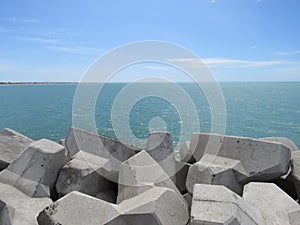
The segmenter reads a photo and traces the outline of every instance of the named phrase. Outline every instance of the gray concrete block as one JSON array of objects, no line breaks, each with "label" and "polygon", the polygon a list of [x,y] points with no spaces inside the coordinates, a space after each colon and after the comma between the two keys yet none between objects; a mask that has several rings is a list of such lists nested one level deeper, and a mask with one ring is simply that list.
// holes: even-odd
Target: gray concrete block
[{"label": "gray concrete block", "polygon": [[261,225],[266,224],[263,217],[258,209],[253,206],[244,200],[239,196],[225,187],[218,185],[196,184],[194,187],[194,189],[191,212],[191,225],[200,225],[204,224],[215,225]]},{"label": "gray concrete block", "polygon": [[297,151],[299,150],[295,143],[290,139],[285,137],[266,137],[264,138],[259,138],[259,140],[264,140],[268,141],[281,143],[290,148],[291,151]]},{"label": "gray concrete block", "polygon": [[155,187],[139,195],[124,201],[118,205],[112,204],[90,196],[77,192],[73,192],[60,199],[43,210],[38,217],[38,221],[40,225],[51,225],[55,224],[72,225],[79,225],[83,224],[96,225],[101,224],[110,225],[125,224],[138,225],[142,223],[146,225],[183,225],[188,223],[188,213],[178,197],[177,193],[170,189],[157,187]]},{"label": "gray concrete block", "polygon": [[196,160],[193,155],[193,153],[190,148],[190,143],[191,143],[190,141],[186,141],[181,147],[179,153],[180,151],[180,159],[183,163],[184,162],[192,164],[196,162]]},{"label": "gray concrete block", "polygon": [[0,134],[0,171],[6,168],[11,163],[16,159],[18,158],[22,151],[28,147],[33,141],[33,140],[17,132],[7,128],[5,128]]},{"label": "gray concrete block", "polygon": [[244,180],[240,178],[239,182],[246,183],[250,181],[265,181],[280,177],[288,172],[290,163],[291,153],[290,149],[283,144],[267,141],[255,139],[230,136],[225,136],[213,134],[194,133],[191,142],[191,148],[195,148],[194,152],[194,156],[199,162],[205,153],[215,155],[240,161],[244,171],[248,174]]},{"label": "gray concrete block", "polygon": [[101,165],[104,166],[109,160],[99,157],[98,156],[96,164],[91,163],[92,160],[86,160],[75,158],[69,162],[60,170],[58,178],[56,184],[56,189],[59,195],[63,196],[73,191],[78,191],[92,196],[96,196],[99,192],[103,192],[112,189],[112,182],[103,177],[98,171],[101,167]]},{"label": "gray concrete block", "polygon": [[24,150],[20,156],[4,170],[0,174],[0,182],[8,184],[13,186],[17,188],[26,194],[31,197],[49,197],[52,189],[53,190],[57,177],[59,171],[63,165],[64,161],[64,147],[52,141],[44,139],[41,139],[30,144],[26,150]]},{"label": "gray concrete block", "polygon": [[205,154],[200,161],[195,163],[190,167],[187,178],[186,184],[187,190],[188,188],[189,193],[193,193],[193,186],[197,183],[219,185],[223,185],[241,196],[243,189],[243,184],[239,183],[238,179],[244,176],[245,171],[243,169],[239,160],[236,160],[208,154]]},{"label": "gray concrete block", "polygon": [[184,201],[179,191],[173,182],[168,175],[153,158],[149,155],[147,151],[143,150],[137,154],[122,163],[120,168],[119,179],[119,191],[117,201],[119,203],[126,199],[128,199],[140,194],[156,186],[161,187],[166,187],[171,189],[175,191],[182,199]]},{"label": "gray concrete block", "polygon": [[291,172],[294,185],[298,198],[299,200],[300,198],[300,151],[296,151],[298,152],[293,152],[292,156],[291,165]]},{"label": "gray concrete block", "polygon": [[245,185],[244,189],[243,198],[259,209],[264,218],[265,218],[266,224],[271,225],[296,225],[300,224],[300,207],[297,202],[290,197],[278,187],[275,184],[269,183],[252,182],[246,185]]},{"label": "gray concrete block", "polygon": [[27,195],[20,191],[14,187],[6,184],[0,183],[0,225],[36,225],[38,224],[36,219],[40,211],[44,209],[44,208],[52,203],[52,200],[49,198],[31,198]]}]

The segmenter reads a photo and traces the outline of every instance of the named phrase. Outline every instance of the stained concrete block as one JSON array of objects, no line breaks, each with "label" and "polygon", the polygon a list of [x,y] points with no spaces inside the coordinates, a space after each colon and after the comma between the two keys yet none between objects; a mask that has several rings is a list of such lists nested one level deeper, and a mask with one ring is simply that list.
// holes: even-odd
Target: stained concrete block
[{"label": "stained concrete block", "polygon": [[186,184],[187,190],[188,188],[189,193],[193,193],[193,188],[196,183],[208,184],[219,185],[223,185],[241,196],[243,189],[243,185],[238,182],[238,178],[243,177],[245,172],[243,169],[239,160],[236,160],[208,154],[204,154],[201,161],[195,163],[190,167],[187,178]]},{"label": "stained concrete block", "polygon": [[111,225],[124,224],[139,225],[142,223],[146,225],[180,225],[187,224],[188,220],[188,214],[177,195],[173,190],[159,187],[155,187],[135,197],[124,201],[118,205],[112,204],[90,196],[77,192],[73,192],[60,199],[42,211],[37,218],[40,225],[51,225],[55,224],[72,225],[79,225],[83,224],[96,225],[100,224]]},{"label": "stained concrete block", "polygon": [[44,209],[44,208],[52,203],[52,200],[49,198],[31,198],[27,195],[20,191],[14,187],[6,184],[0,183],[0,225],[36,225],[38,224],[36,219],[40,211]]},{"label": "stained concrete block", "polygon": [[[112,182],[103,177],[98,170],[108,162],[108,159],[98,157],[95,165],[91,160],[95,160],[92,154],[93,159],[86,160],[76,158],[73,159],[69,162],[60,170],[58,178],[56,184],[56,189],[59,195],[62,196],[67,194],[73,191],[78,191],[92,196],[96,196],[99,192],[103,192],[112,189]],[[90,156],[85,155],[85,159],[86,159]]]},{"label": "stained concrete block", "polygon": [[278,187],[275,184],[269,183],[252,182],[246,185],[245,185],[244,189],[243,198],[259,209],[264,218],[265,218],[266,224],[271,225],[296,225],[300,224],[300,207],[296,201],[291,198],[284,192]]},{"label": "stained concrete block", "polygon": [[31,197],[49,197],[51,190],[53,190],[57,177],[59,171],[63,165],[64,159],[64,147],[52,141],[44,139],[41,139],[30,144],[27,149],[25,149],[19,157],[4,170],[0,174],[0,182],[8,184],[13,186],[20,190],[26,194]]},{"label": "stained concrete block", "polygon": [[119,189],[117,201],[119,203],[127,199],[131,198],[140,194],[156,186],[161,187],[166,187],[171,189],[175,191],[182,199],[184,201],[179,191],[173,182],[168,175],[160,166],[150,155],[147,151],[143,150],[137,154],[122,163],[120,168],[119,179]]},{"label": "stained concrete block", "polygon": [[218,185],[196,184],[194,187],[193,197],[191,211],[191,225],[200,225],[204,224],[217,225],[261,225],[266,224],[262,215],[259,210],[244,200],[239,196],[225,187]]},{"label": "stained concrete block", "polygon": [[289,148],[282,144],[273,142],[255,139],[241,137],[225,136],[214,134],[194,133],[191,142],[191,149],[194,149],[194,156],[199,162],[205,153],[213,155],[217,155],[221,157],[228,158],[240,161],[243,168],[248,174],[244,179],[240,179],[239,182],[246,183],[250,181],[265,181],[280,177],[288,172],[289,167],[289,163],[291,156],[291,152]]},{"label": "stained concrete block", "polygon": [[22,151],[28,147],[33,141],[33,140],[17,132],[7,128],[5,128],[0,134],[0,171],[6,168],[11,163],[16,159],[18,158]]}]

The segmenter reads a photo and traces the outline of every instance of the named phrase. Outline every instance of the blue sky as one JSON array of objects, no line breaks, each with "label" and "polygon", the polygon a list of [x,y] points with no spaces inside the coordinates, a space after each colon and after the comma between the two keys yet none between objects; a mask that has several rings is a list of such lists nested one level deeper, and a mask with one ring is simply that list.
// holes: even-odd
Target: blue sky
[{"label": "blue sky", "polygon": [[[159,40],[172,42],[188,48],[197,54],[209,67],[219,81],[300,81],[300,0],[189,0],[185,1],[173,0],[132,1],[100,0],[87,1],[29,0],[0,0],[0,81],[79,81],[85,71],[96,59],[107,51],[118,46],[131,42],[145,40]],[[158,67],[148,65],[143,67],[134,67],[128,70],[126,76],[133,78],[139,74],[157,74]],[[179,75],[172,69],[162,68],[163,73],[171,79],[178,80]]]}]

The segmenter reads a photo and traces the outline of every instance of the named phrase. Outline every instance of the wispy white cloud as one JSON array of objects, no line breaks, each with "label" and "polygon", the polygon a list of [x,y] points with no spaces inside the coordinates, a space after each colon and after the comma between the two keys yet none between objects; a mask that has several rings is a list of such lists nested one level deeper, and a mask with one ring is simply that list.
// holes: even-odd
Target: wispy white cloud
[{"label": "wispy white cloud", "polygon": [[279,65],[286,65],[291,63],[287,61],[278,60],[272,61],[258,61],[244,60],[238,59],[218,58],[205,58],[201,59],[187,58],[177,58],[175,59],[168,59],[168,61],[172,63],[172,62],[187,63],[191,66],[194,67],[202,67],[205,65],[204,64],[211,67],[228,67],[232,68],[251,67],[261,67]]},{"label": "wispy white cloud", "polygon": [[287,55],[291,55],[300,54],[300,50],[295,50],[293,51],[280,51],[275,54],[283,56]]},{"label": "wispy white cloud", "polygon": [[31,42],[35,42],[49,44],[54,44],[58,43],[58,41],[54,39],[49,38],[33,37],[18,37],[18,39]]},{"label": "wispy white cloud", "polygon": [[85,47],[77,46],[79,47],[73,46],[62,46],[50,45],[52,46],[48,46],[48,48],[56,51],[63,52],[79,54],[98,54],[103,50],[98,48]]},{"label": "wispy white cloud", "polygon": [[22,23],[38,23],[38,20],[34,18],[20,18],[12,17],[14,18],[10,18],[9,21],[13,22]]}]

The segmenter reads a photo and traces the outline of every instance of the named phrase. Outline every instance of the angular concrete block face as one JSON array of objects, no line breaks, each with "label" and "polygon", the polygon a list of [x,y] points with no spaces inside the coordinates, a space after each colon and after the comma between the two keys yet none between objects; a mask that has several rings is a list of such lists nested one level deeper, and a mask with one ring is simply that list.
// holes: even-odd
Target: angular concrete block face
[{"label": "angular concrete block face", "polygon": [[[189,218],[188,209],[176,192],[167,188],[155,187],[135,197],[126,200],[119,204],[119,210],[122,216],[126,215],[127,219],[125,224],[133,224],[174,225],[184,225],[188,223]],[[136,223],[139,221],[138,218],[140,219],[140,223]],[[116,224],[114,223],[106,223],[109,224]]]},{"label": "angular concrete block face", "polygon": [[119,191],[118,198],[117,202],[119,203],[126,199],[133,197],[155,186],[166,187],[174,190],[177,194],[181,196],[179,191],[168,175],[153,158],[149,155],[147,151],[143,150],[129,159],[125,161],[121,164],[119,176]]},{"label": "angular concrete block face", "polygon": [[186,185],[189,193],[193,193],[193,186],[198,183],[207,184],[219,185],[223,185],[236,193],[240,195],[242,194],[243,186],[242,184],[238,183],[238,177],[244,176],[239,171],[244,172],[241,166],[240,161],[222,157],[218,156],[208,155],[210,154],[205,154],[200,161],[192,165],[189,171],[187,178]]},{"label": "angular concrete block face", "polygon": [[285,137],[267,137],[263,138],[259,138],[259,140],[263,140],[268,141],[281,143],[286,146],[290,148],[291,151],[297,151],[299,150],[295,143],[292,140]]},{"label": "angular concrete block face", "polygon": [[191,143],[190,141],[186,141],[185,144],[184,142],[180,149],[180,159],[183,163],[184,162],[192,164],[196,162],[195,157],[194,159],[193,153],[190,148],[190,143]]},{"label": "angular concrete block face", "polygon": [[300,208],[299,204],[295,201],[279,188],[275,184],[269,183],[265,183],[253,182],[245,185],[244,189],[243,198],[259,209],[264,218],[265,218],[266,224],[271,225],[279,224],[282,225],[293,225],[300,224]]},{"label": "angular concrete block face", "polygon": [[112,225],[127,224],[139,224],[143,223],[147,224],[168,225],[178,225],[187,224],[188,220],[188,213],[185,207],[180,200],[177,195],[173,190],[165,188],[153,188],[135,197],[124,201],[119,205],[112,204],[90,196],[77,192],[72,192],[44,209],[39,215],[37,219],[40,225],[51,225],[55,224],[72,225],[76,225],[87,224],[91,225],[108,224]]},{"label": "angular concrete block face", "polygon": [[294,184],[295,189],[299,200],[300,198],[300,151],[296,152],[294,152],[292,157],[291,164],[291,171],[292,177]]},{"label": "angular concrete block face", "polygon": [[118,140],[115,140],[108,137],[93,133],[83,130],[77,128],[71,127],[67,135],[65,142],[67,148],[71,158],[78,152],[82,151],[90,153],[94,155],[100,156],[108,159],[122,162],[135,154],[137,150],[141,150],[136,147],[132,145],[128,144],[124,144]]},{"label": "angular concrete block face", "polygon": [[18,158],[22,151],[28,147],[33,141],[33,140],[17,132],[7,128],[5,128],[0,134],[0,171],[4,169],[11,163],[16,159]]},{"label": "angular concrete block face", "polygon": [[65,196],[54,203],[48,206],[38,215],[37,220],[39,225],[51,225],[55,224],[70,225],[83,225],[81,224],[95,225],[104,224],[109,221],[115,218],[120,214],[118,210],[116,205],[111,204],[101,200],[82,193],[76,192],[72,192]]},{"label": "angular concrete block face", "polygon": [[239,182],[244,183],[255,180],[256,181],[267,181],[281,176],[287,173],[289,168],[289,163],[291,156],[291,152],[289,148],[282,144],[268,141],[240,137],[226,136],[212,134],[194,133],[191,142],[191,149],[194,148],[194,157],[199,161],[203,156],[205,154],[217,155],[226,158],[240,160],[243,170],[248,174],[245,180],[239,180]]},{"label": "angular concrete block face", "polygon": [[159,163],[161,163],[169,157],[173,158],[175,156],[170,133],[162,132],[154,132],[149,134],[146,149],[148,153],[153,159]]},{"label": "angular concrete block face", "polygon": [[191,211],[191,225],[198,225],[202,224],[219,225],[223,224],[226,225],[261,225],[266,224],[263,217],[259,211],[253,206],[245,201],[239,196],[225,187],[217,185],[195,184],[193,196]]},{"label": "angular concrete block face", "polygon": [[44,209],[47,206],[52,203],[51,198],[31,198],[22,192],[15,188],[9,185],[0,183],[0,225],[36,225],[38,224],[36,219],[40,211]]},{"label": "angular concrete block face", "polygon": [[29,196],[34,197],[50,197],[50,192],[54,187],[57,177],[59,171],[63,165],[64,161],[64,147],[52,141],[44,139],[31,143],[28,148],[12,163],[8,167],[0,173],[0,182],[2,182],[13,186],[17,188]]},{"label": "angular concrete block face", "polygon": [[[73,191],[78,191],[92,196],[96,196],[100,192],[107,191],[111,189],[112,183],[108,180],[102,176],[97,171],[100,167],[94,165],[85,161],[75,158],[74,158],[61,169],[56,183],[56,190],[60,196],[65,195]],[[103,159],[103,166],[107,161],[107,159]],[[101,162],[98,163],[101,164]]]}]

